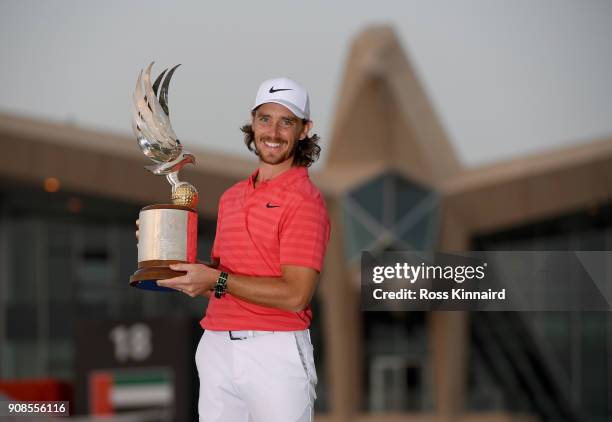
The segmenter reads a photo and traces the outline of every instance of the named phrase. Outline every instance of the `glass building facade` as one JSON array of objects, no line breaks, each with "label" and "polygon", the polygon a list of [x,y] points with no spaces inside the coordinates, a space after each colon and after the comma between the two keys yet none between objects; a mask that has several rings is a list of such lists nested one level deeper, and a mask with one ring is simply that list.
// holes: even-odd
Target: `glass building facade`
[{"label": "glass building facade", "polygon": [[[611,371],[610,358],[610,319],[605,312],[471,312],[470,316],[468,378],[466,409],[473,412],[504,410],[538,415],[543,421],[608,421],[610,416],[609,402]],[[427,327],[427,314],[422,312],[390,312],[362,312],[363,370],[363,395],[362,410],[379,412],[432,411],[433,403],[431,353]],[[349,265],[356,268],[362,249],[375,253],[390,250],[434,250],[439,235],[440,201],[436,193],[393,172],[380,175],[360,185],[345,196],[342,203],[345,252]],[[612,250],[612,205],[594,205],[587,209],[495,232],[471,236],[471,250]]]},{"label": "glass building facade", "polygon": [[[609,403],[612,368],[610,360],[612,349],[611,321],[608,313],[600,312],[561,312],[490,313],[496,327],[501,327],[499,320],[504,318],[511,327],[523,327],[522,351],[523,359],[502,363],[504,352],[498,353],[498,362],[483,363],[486,359],[479,360],[479,350],[472,354],[472,407],[484,406],[483,393],[487,391],[496,391],[498,402],[513,410],[534,410],[548,420],[569,420],[608,421],[612,413]],[[607,251],[612,250],[612,204],[592,204],[589,208],[493,233],[481,234],[473,238],[473,250],[500,250],[543,251],[566,250]],[[473,317],[471,327],[475,343],[483,330],[477,319],[488,312]],[[475,380],[478,372],[483,372],[490,382],[478,386]],[[522,393],[511,385],[522,386]],[[504,364],[507,369],[502,377]]]},{"label": "glass building facade", "polygon": [[[433,250],[438,236],[439,224],[439,198],[437,193],[394,172],[385,172],[360,185],[345,195],[342,202],[345,245],[345,254],[348,259],[348,265],[357,266],[362,250],[378,253],[391,250]],[[432,411],[431,364],[425,312],[406,313],[405,312],[361,312],[362,339],[364,343],[362,368],[363,396],[362,410],[374,412],[387,411]]]},{"label": "glass building facade", "polygon": [[[102,198],[63,192],[48,193],[41,189],[6,182],[0,194],[0,257],[2,276],[3,344],[0,369],[2,378],[14,379],[48,376],[71,381],[74,375],[74,322],[84,319],[115,319],[144,318],[173,315],[200,317],[206,304],[205,298],[193,300],[180,294],[145,291],[129,287],[128,280],[137,267],[137,252],[135,234],[135,221],[141,206]],[[201,218],[199,222],[199,257],[208,257],[214,232],[214,221]]]}]

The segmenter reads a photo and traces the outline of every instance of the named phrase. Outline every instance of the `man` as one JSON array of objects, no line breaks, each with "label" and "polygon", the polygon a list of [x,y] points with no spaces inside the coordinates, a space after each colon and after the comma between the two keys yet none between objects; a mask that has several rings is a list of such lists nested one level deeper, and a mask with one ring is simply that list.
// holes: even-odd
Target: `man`
[{"label": "man", "polygon": [[195,353],[200,381],[200,396],[198,406],[200,421],[240,421],[271,422],[312,421],[317,378],[308,328],[312,317],[310,302],[314,293],[330,233],[329,220],[322,195],[309,179],[307,167],[319,157],[318,136],[307,136],[313,125],[310,116],[308,93],[300,85],[287,77],[264,81],[259,88],[251,114],[251,124],[243,126],[247,147],[259,157],[259,166],[251,176],[228,189],[220,199],[216,234],[212,252],[212,264],[175,264],[172,269],[186,272],[185,276],[159,281],[160,285],[173,288],[193,297],[201,295],[211,298],[201,325],[205,330]]}]

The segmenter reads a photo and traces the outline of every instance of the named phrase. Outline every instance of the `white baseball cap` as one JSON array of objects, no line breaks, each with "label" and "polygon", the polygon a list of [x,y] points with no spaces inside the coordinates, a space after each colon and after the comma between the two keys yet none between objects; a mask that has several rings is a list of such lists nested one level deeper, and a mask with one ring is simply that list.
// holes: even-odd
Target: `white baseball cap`
[{"label": "white baseball cap", "polygon": [[310,110],[309,97],[307,91],[295,81],[286,77],[281,77],[264,81],[258,89],[254,105],[252,110],[254,110],[262,104],[271,102],[285,106],[299,118],[302,119],[310,120]]}]

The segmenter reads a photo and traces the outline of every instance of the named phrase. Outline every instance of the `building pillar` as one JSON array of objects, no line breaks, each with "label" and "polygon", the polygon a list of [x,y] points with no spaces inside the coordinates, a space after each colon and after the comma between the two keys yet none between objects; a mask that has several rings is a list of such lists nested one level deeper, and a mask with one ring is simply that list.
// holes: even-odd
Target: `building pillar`
[{"label": "building pillar", "polygon": [[332,234],[327,251],[323,279],[319,292],[324,314],[323,323],[324,352],[326,357],[328,376],[330,384],[330,405],[332,421],[351,421],[361,405],[362,385],[361,350],[363,346],[361,336],[360,290],[351,280],[347,267],[344,252],[342,217],[341,205],[339,199],[332,199],[327,202],[332,228]]},{"label": "building pillar", "polygon": [[[467,368],[469,353],[469,312],[457,311],[435,311],[428,314],[428,329],[432,354],[433,372],[434,405],[439,421],[456,421],[464,411],[467,385]],[[441,236],[438,250],[450,252],[466,251],[469,247],[469,235],[465,223],[459,219],[448,210],[443,208],[441,226]]]},{"label": "building pillar", "polygon": [[466,312],[435,311],[428,314],[428,327],[432,352],[433,372],[434,407],[440,421],[455,421],[464,412],[465,392],[467,385],[468,333],[468,317]]}]

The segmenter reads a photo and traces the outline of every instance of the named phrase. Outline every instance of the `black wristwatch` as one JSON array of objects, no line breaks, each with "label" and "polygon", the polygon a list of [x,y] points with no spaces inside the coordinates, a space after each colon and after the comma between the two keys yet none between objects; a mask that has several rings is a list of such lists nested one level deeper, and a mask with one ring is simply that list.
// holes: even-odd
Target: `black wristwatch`
[{"label": "black wristwatch", "polygon": [[217,281],[214,287],[215,295],[216,298],[221,298],[225,293],[227,289],[227,283],[228,273],[224,272],[221,272]]}]

